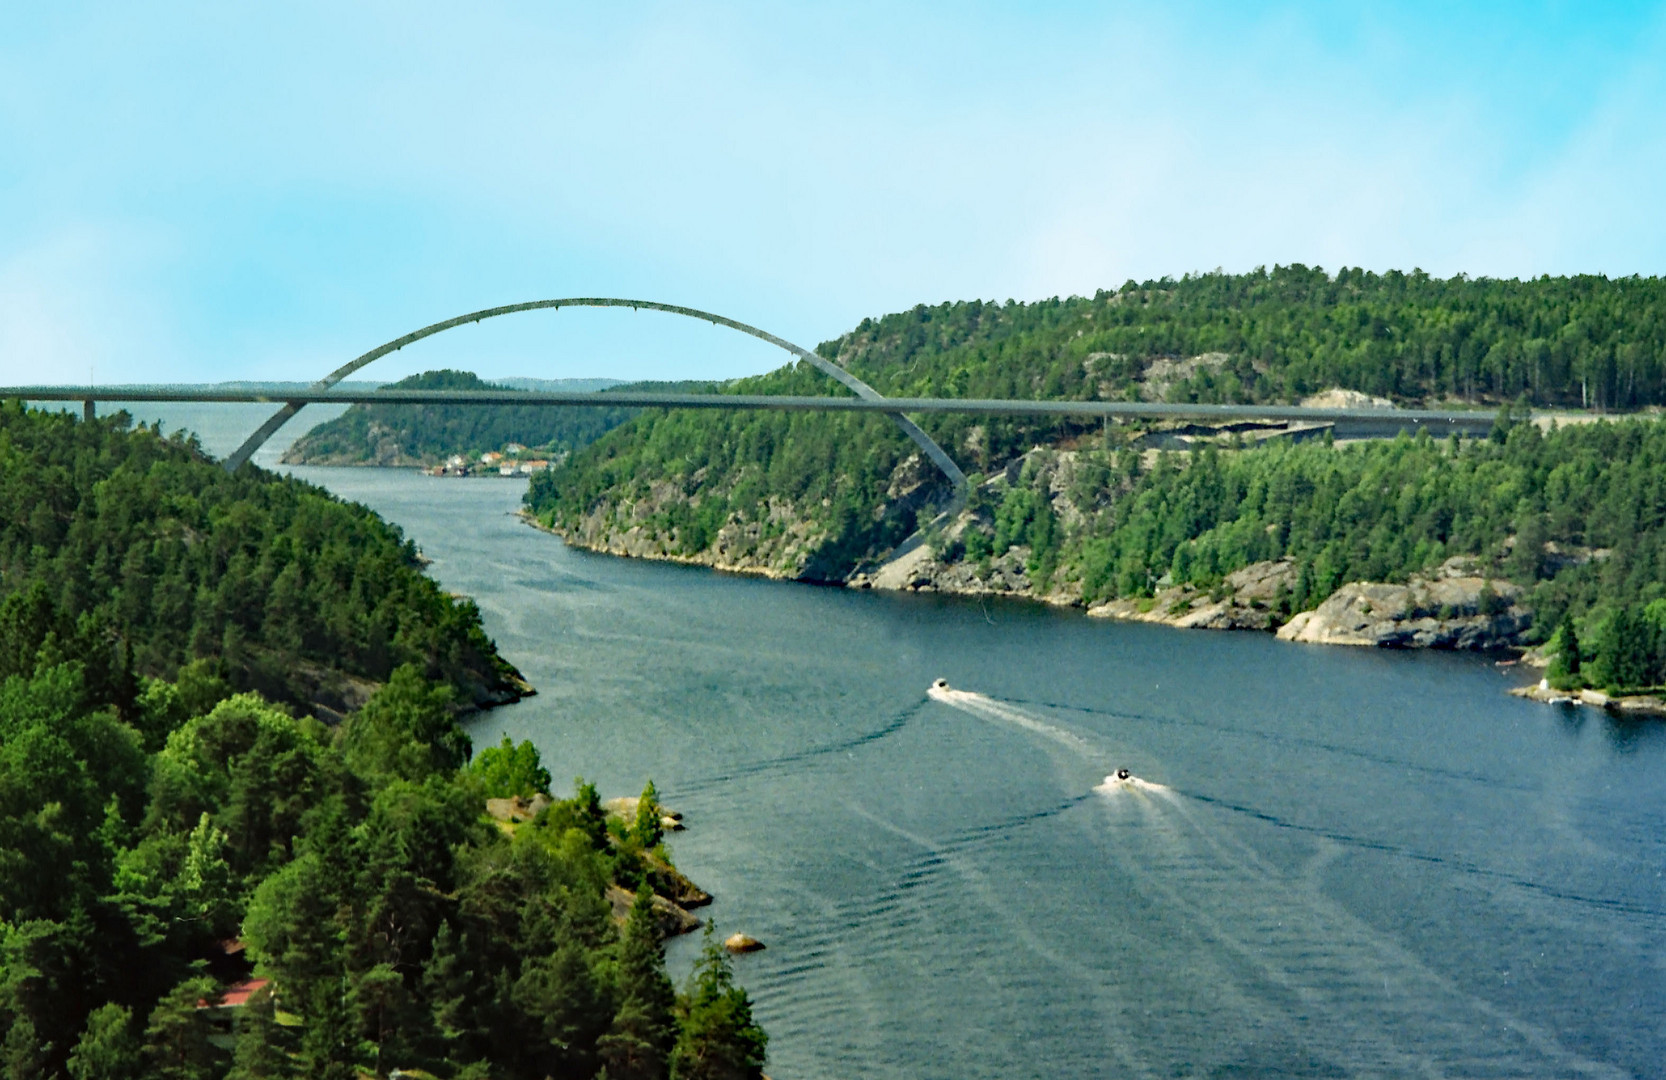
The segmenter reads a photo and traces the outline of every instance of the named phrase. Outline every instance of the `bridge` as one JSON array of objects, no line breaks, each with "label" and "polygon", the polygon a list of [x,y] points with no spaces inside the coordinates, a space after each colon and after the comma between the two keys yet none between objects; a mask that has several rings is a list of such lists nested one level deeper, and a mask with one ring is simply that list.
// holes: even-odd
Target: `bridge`
[{"label": "bridge", "polygon": [[[653,301],[607,298],[565,298],[527,302],[479,310],[434,323],[378,346],[333,371],[304,391],[266,392],[208,386],[199,388],[105,388],[62,386],[0,386],[0,399],[17,398],[34,401],[81,401],[89,418],[98,402],[269,402],[283,405],[223,462],[233,472],[306,404],[450,404],[561,407],[641,407],[881,413],[888,416],[950,480],[958,502],[965,494],[966,477],[949,455],[907,415],[943,413],[1120,420],[1137,419],[1191,420],[1215,425],[1239,422],[1302,422],[1350,426],[1363,435],[1415,430],[1472,435],[1490,432],[1494,422],[1491,414],[1463,411],[1325,408],[1271,405],[1224,405],[1004,399],[888,398],[833,361],[751,325],[706,311]],[[339,390],[334,385],[376,360],[436,333],[506,315],[565,307],[649,310],[702,320],[764,340],[805,361],[851,390],[856,397],[670,393],[395,390]]]}]

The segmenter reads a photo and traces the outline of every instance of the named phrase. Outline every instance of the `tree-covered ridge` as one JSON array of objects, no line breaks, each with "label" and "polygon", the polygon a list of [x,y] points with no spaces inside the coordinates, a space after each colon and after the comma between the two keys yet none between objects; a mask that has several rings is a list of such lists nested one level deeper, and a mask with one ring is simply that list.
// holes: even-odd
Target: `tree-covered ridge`
[{"label": "tree-covered ridge", "polygon": [[[637,410],[619,407],[563,408],[513,406],[407,405],[354,405],[342,415],[314,427],[284,453],[285,463],[338,465],[349,464],[436,465],[456,454],[472,457],[516,443],[550,457],[582,447],[636,415]],[[384,388],[396,390],[494,390],[515,392],[516,388],[484,381],[471,373],[447,369],[417,374]],[[621,384],[611,390],[653,389],[698,393],[710,383],[683,383]]]},{"label": "tree-covered ridge", "polygon": [[[1449,400],[1619,407],[1666,403],[1666,281],[1585,277],[1506,281],[1344,270],[1335,275],[1293,265],[1241,275],[1207,274],[1126,285],[1116,292],[1029,304],[969,302],[926,307],[873,320],[818,348],[887,394],[1070,399],[1161,397],[1184,401],[1291,401],[1336,385],[1418,404]],[[527,504],[544,522],[569,532],[608,517],[661,543],[668,554],[692,556],[709,546],[727,522],[765,552],[770,532],[797,525],[820,538],[820,549],[794,561],[814,577],[839,577],[863,558],[879,554],[912,528],[920,504],[947,497],[939,490],[900,504],[890,489],[912,446],[883,419],[820,415],[681,413],[655,410],[622,425],[533,483]],[[969,472],[993,473],[1036,445],[1071,445],[1099,427],[1072,420],[931,415],[919,422]],[[824,376],[798,365],[725,385],[724,393],[840,394]]]},{"label": "tree-covered ridge", "polygon": [[[1228,574],[1254,562],[1291,558],[1302,572],[1285,612],[1305,610],[1348,581],[1401,581],[1454,555],[1472,555],[1496,564],[1501,576],[1534,588],[1534,606],[1552,626],[1566,610],[1580,615],[1616,603],[1644,603],[1666,594],[1666,426],[1650,421],[1570,425],[1544,435],[1532,424],[1517,424],[1501,440],[1436,440],[1424,435],[1333,447],[1317,442],[1242,450],[1208,447],[1183,455],[1158,454],[1149,468],[1137,450],[1079,452],[1064,491],[1019,481],[992,504],[984,499],[983,539],[968,545],[974,558],[997,556],[1013,546],[1028,546],[1036,565],[1049,564],[1079,584],[1084,601],[1151,594],[1160,578],[1212,589]],[[1074,511],[1067,520],[1054,507],[1066,505]]]},{"label": "tree-covered ridge", "polygon": [[[1295,582],[1276,602],[1280,618],[1312,608],[1347,581],[1402,581],[1455,555],[1475,556],[1500,577],[1526,586],[1541,642],[1564,620],[1584,644],[1587,682],[1617,688],[1666,684],[1666,602],[1666,424],[1632,420],[1567,426],[1544,434],[1532,424],[1502,425],[1491,440],[1434,440],[1426,435],[1333,448],[1323,443],[1277,444],[1254,449],[1201,448],[1187,455],[1158,454],[1150,465],[1136,450],[1073,453],[1068,469],[1042,477],[1038,459],[998,494],[984,488],[971,506],[979,521],[945,555],[983,565],[1021,547],[1036,591],[1059,587],[1087,602],[1152,595],[1160,582],[1217,589],[1227,575],[1253,563],[1289,558],[1296,564]],[[1650,643],[1634,660],[1615,661],[1626,640]]]},{"label": "tree-covered ridge", "polygon": [[[792,521],[773,511],[786,504],[824,536],[810,567],[794,568],[811,576],[835,577],[859,559],[882,552],[912,532],[916,513],[910,506],[877,513],[896,465],[913,447],[888,418],[871,415],[834,416],[796,412],[651,409],[547,473],[533,476],[527,506],[548,526],[571,529],[596,507],[619,507],[633,523],[666,540],[670,554],[692,555],[706,548],[730,520],[755,525],[758,545],[765,548],[791,526]],[[823,374],[801,364],[725,384],[723,393],[816,395],[843,392]]]},{"label": "tree-covered ridge", "polygon": [[[444,596],[420,571],[416,550],[373,514],[304,484],[246,468],[231,477],[189,442],[111,418],[88,422],[8,405],[0,411],[0,497],[25,511],[0,521],[0,1067],[7,1080],[250,1080],[390,1076],[397,1069],[440,1077],[756,1078],[766,1043],[720,949],[711,946],[684,994],[675,994],[665,974],[653,886],[673,877],[650,787],[647,824],[607,820],[594,789],[581,783],[572,799],[548,800],[549,775],[530,744],[487,749],[476,766],[458,712],[512,676],[482,633],[475,609]],[[373,677],[383,685],[335,726],[240,687],[269,685],[290,694],[316,689],[311,669]],[[489,796],[538,793],[538,815],[515,826],[487,817]],[[632,915],[618,927],[612,907],[621,887],[638,893]]]},{"label": "tree-covered ridge", "polygon": [[[0,687],[0,1047],[8,1080],[194,1080],[390,1076],[397,1070],[447,1077],[757,1078],[766,1044],[721,949],[711,943],[683,995],[667,980],[649,879],[666,854],[632,829],[610,828],[593,788],[581,783],[573,799],[553,801],[534,820],[508,830],[483,815],[491,771],[465,767],[470,741],[456,724],[451,691],[402,666],[366,706],[337,729],[198,681],[142,681],[131,724],[85,683],[79,659],[46,658]],[[605,891],[616,882],[637,890],[636,904],[620,929]],[[547,777],[525,743],[516,758]],[[247,1003],[219,1002],[238,983]],[[163,738],[147,753],[148,732]]]},{"label": "tree-covered ridge", "polygon": [[1463,401],[1496,403],[1525,397],[1529,404],[1623,409],[1666,403],[1666,280],[1657,278],[1547,277],[1522,281],[1344,269],[1334,275],[1294,264],[1239,275],[1213,273],[1127,284],[1115,292],[1028,304],[970,302],[925,306],[864,323],[820,349],[891,395],[1067,398],[1130,397],[1153,361],[1219,353],[1221,362],[1171,386],[1167,396],[1178,401],[1285,401],[1338,386],[1409,402]]},{"label": "tree-covered ridge", "polygon": [[205,665],[238,689],[255,689],[275,700],[345,712],[401,664],[417,664],[427,676],[454,687],[461,704],[510,700],[525,686],[487,638],[472,602],[449,597],[421,572],[420,555],[398,530],[369,511],[302,482],[247,468],[229,476],[192,442],[144,427],[128,430],[126,415],[87,422],[10,403],[0,407],[0,503],[15,510],[0,520],[0,676],[29,673],[42,655],[79,658],[92,691],[128,712],[141,675],[172,679],[186,665]]}]

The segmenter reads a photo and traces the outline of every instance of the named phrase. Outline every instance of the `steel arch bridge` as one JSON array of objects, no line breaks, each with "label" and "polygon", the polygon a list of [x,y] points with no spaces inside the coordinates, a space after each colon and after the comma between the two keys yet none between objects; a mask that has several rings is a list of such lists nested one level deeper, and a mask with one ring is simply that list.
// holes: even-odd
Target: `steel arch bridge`
[{"label": "steel arch bridge", "polygon": [[[415,342],[453,328],[511,314],[545,309],[629,307],[633,310],[651,310],[705,321],[761,339],[808,363],[852,390],[858,397],[873,402],[884,402],[886,397],[841,366],[813,352],[752,325],[698,309],[654,301],[593,297],[539,300],[484,309],[433,323],[368,351],[325,376],[310,389],[322,392],[370,363]],[[951,482],[958,500],[965,494],[966,476],[940,445],[900,411],[888,411],[887,415],[933,462]],[[281,427],[305,405],[304,401],[290,400],[266,421],[223,462],[227,471],[236,471]]]}]

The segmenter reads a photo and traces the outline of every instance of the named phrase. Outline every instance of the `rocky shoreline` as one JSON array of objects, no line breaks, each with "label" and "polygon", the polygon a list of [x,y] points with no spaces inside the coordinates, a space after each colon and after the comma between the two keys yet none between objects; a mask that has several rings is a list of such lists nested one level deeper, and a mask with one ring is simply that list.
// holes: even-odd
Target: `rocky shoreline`
[{"label": "rocky shoreline", "polygon": [[[1118,599],[1087,606],[1088,616],[1159,624],[1184,629],[1274,631],[1281,640],[1312,644],[1481,651],[1521,648],[1533,614],[1523,603],[1524,589],[1511,582],[1486,575],[1477,559],[1459,556],[1403,584],[1354,582],[1343,585],[1316,608],[1294,614],[1286,623],[1280,619],[1280,602],[1296,584],[1297,569],[1290,559],[1255,563],[1226,576],[1220,587],[1208,592],[1189,585],[1163,585],[1150,597]],[[1015,596],[1065,606],[1083,606],[1066,587],[1037,596],[1022,572],[1023,548],[992,564],[990,574],[978,576],[962,563],[942,564],[923,546],[868,573],[852,576],[850,587],[974,596]]]},{"label": "rocky shoreline", "polygon": [[[692,932],[703,926],[702,920],[692,910],[712,903],[714,896],[699,887],[668,861],[652,853],[645,853],[647,886],[653,890],[652,903],[661,938],[668,938]],[[554,802],[550,796],[541,793],[528,797],[520,796],[485,799],[485,811],[506,832],[512,834],[517,826],[533,821]],[[615,922],[625,924],[636,895],[615,881],[606,886],[605,894]],[[638,797],[623,797],[607,800],[602,806],[608,817],[626,824],[634,820]],[[665,831],[682,831],[682,814],[665,810],[660,822]]]},{"label": "rocky shoreline", "polygon": [[[759,543],[758,525],[726,524],[710,546],[692,556],[669,552],[666,539],[643,528],[644,513],[674,494],[654,494],[640,507],[611,507],[592,512],[576,529],[550,528],[525,511],[522,519],[576,547],[601,553],[703,566],[727,572],[872,590],[1018,599],[1085,610],[1087,616],[1194,629],[1260,631],[1297,644],[1509,653],[1532,668],[1547,662],[1529,647],[1534,618],[1522,586],[1491,573],[1487,564],[1474,556],[1456,556],[1404,582],[1348,581],[1311,610],[1290,613],[1290,600],[1298,585],[1299,569],[1290,558],[1260,562],[1235,570],[1210,590],[1160,579],[1153,595],[1087,603],[1078,584],[1055,574],[1045,589],[1036,590],[1029,571],[1032,551],[1021,545],[977,562],[963,555],[968,530],[990,527],[969,509],[930,526],[927,542],[916,542],[878,564],[861,567],[840,580],[806,572],[815,561],[816,530],[789,505],[771,506],[770,519],[781,522],[770,542]],[[1514,695],[1551,704],[1581,704],[1635,716],[1666,716],[1666,702],[1651,696],[1612,696],[1589,690],[1575,693],[1554,690],[1542,682],[1512,689]],[[1044,469],[1029,479],[1051,493],[1055,510],[1066,521],[1077,512],[1064,492],[1071,482],[1075,455],[1068,451],[1037,451],[1027,456],[1044,457]],[[911,482],[895,484],[892,497],[917,498],[922,482],[906,465],[897,471]],[[1018,481],[1022,459],[985,483],[993,488]]]},{"label": "rocky shoreline", "polygon": [[1637,716],[1666,717],[1666,701],[1655,695],[1611,695],[1591,689],[1572,691],[1555,689],[1545,679],[1537,683],[1512,689],[1512,695],[1546,704],[1596,707],[1612,713]]},{"label": "rocky shoreline", "polygon": [[[1280,616],[1280,602],[1296,584],[1297,569],[1292,559],[1260,562],[1230,573],[1214,591],[1161,582],[1152,597],[1118,599],[1085,606],[1080,590],[1068,581],[1038,593],[1026,572],[1029,549],[1016,546],[980,568],[963,559],[941,560],[932,544],[921,543],[888,560],[829,583],[857,589],[1025,599],[1065,607],[1085,607],[1088,616],[1152,623],[1179,628],[1276,632],[1280,639],[1302,643],[1403,648],[1436,648],[1479,651],[1521,648],[1533,614],[1522,604],[1524,589],[1509,581],[1487,575],[1478,559],[1457,555],[1426,574],[1402,583],[1351,582],[1343,585],[1314,609],[1294,614],[1286,623]],[[671,553],[662,540],[634,527],[622,530],[597,515],[578,530],[551,527],[522,510],[523,521],[576,547],[600,553],[672,562],[779,580],[804,580],[794,560],[765,562],[721,541],[693,556]],[[938,544],[953,544],[973,522],[965,511],[940,534]]]}]

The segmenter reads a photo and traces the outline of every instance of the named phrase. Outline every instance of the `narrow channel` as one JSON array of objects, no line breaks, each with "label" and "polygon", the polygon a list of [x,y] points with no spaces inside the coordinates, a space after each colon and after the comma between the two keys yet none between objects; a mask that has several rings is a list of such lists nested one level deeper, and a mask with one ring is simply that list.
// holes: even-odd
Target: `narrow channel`
[{"label": "narrow channel", "polygon": [[[764,581],[575,551],[516,519],[521,482],[435,479],[400,470],[294,469],[295,473],[379,510],[421,546],[444,586],[475,597],[498,644],[540,690],[536,697],[485,715],[472,726],[477,745],[505,734],[534,741],[557,778],[584,775],[610,794],[635,792],[650,775],[690,827],[671,839],[679,864],[719,898],[705,913],[769,946],[736,962],[770,1036],[775,1077],[1416,1076],[1649,1076],[1666,1060],[1666,950],[1666,726],[1536,705],[1505,696],[1509,677],[1477,657],[1286,646],[1266,636],[1113,624],[1031,606],[879,595]],[[672,957],[685,968],[698,941],[680,939]],[[927,694],[940,676],[954,694]]]}]

